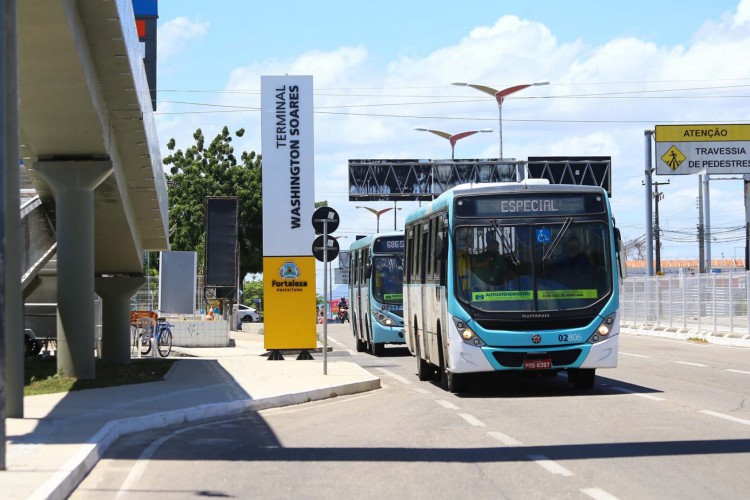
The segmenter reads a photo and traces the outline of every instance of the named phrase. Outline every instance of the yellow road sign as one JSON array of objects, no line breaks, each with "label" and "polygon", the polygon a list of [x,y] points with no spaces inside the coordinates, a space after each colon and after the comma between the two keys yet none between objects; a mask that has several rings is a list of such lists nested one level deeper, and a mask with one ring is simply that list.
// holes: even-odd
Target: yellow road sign
[{"label": "yellow road sign", "polygon": [[670,168],[674,171],[686,160],[686,156],[677,148],[675,146],[671,146],[667,151],[661,158],[664,163]]}]

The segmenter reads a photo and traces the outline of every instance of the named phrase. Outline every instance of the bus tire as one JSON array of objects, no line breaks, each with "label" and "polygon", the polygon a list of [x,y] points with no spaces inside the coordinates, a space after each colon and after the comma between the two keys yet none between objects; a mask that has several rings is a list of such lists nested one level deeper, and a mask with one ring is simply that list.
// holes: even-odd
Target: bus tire
[{"label": "bus tire", "polygon": [[465,375],[461,374],[457,374],[450,371],[444,368],[443,375],[443,379],[444,385],[449,392],[454,393],[459,393],[463,391],[465,387]]},{"label": "bus tire", "polygon": [[568,374],[569,382],[573,384],[576,389],[584,389],[589,390],[593,389],[595,380],[595,369],[569,369]]},{"label": "bus tire", "polygon": [[359,352],[365,352],[366,350],[366,343],[359,338],[359,336],[355,336],[356,347],[356,351]]},{"label": "bus tire", "polygon": [[373,351],[373,345],[372,338],[369,325],[365,322],[365,342],[364,340],[365,346],[365,352],[369,352],[372,353]]},{"label": "bus tire", "polygon": [[415,353],[417,361],[417,376],[420,381],[427,381],[434,380],[434,369],[427,361],[422,358],[417,335],[415,335]]},{"label": "bus tire", "polygon": [[385,344],[383,343],[378,343],[372,342],[372,354],[377,357],[383,356],[384,354],[385,348]]},{"label": "bus tire", "polygon": [[438,336],[439,368],[439,372],[441,383],[450,393],[458,393],[462,391],[464,387],[465,377],[461,375],[452,372],[447,368],[446,357],[444,351],[444,347],[442,339],[442,331],[438,326]]}]

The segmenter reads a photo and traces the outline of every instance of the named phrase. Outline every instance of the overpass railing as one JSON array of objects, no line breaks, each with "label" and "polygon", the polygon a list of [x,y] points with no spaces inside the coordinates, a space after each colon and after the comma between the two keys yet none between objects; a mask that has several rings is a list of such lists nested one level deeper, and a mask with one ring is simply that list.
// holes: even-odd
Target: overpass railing
[{"label": "overpass railing", "polygon": [[24,201],[20,209],[21,221],[22,286],[24,290],[56,251],[56,234],[54,226],[47,213],[39,197],[38,196]]}]

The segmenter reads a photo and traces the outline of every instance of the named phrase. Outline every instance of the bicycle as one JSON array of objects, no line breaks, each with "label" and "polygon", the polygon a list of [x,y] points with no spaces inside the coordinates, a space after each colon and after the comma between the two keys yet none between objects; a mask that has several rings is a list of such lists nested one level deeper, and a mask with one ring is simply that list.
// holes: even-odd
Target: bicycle
[{"label": "bicycle", "polygon": [[151,351],[151,337],[155,334],[155,342],[157,346],[157,351],[161,357],[168,357],[171,351],[172,345],[172,337],[171,328],[173,325],[167,322],[166,318],[158,318],[156,324],[156,332],[154,333],[152,328],[150,328],[134,333],[134,347],[140,346],[140,351],[142,356],[148,355]]}]

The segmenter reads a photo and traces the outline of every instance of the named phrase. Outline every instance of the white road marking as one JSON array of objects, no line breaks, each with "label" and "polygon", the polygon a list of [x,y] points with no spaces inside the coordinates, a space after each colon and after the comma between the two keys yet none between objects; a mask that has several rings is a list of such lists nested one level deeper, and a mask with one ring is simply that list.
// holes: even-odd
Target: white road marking
[{"label": "white road marking", "polygon": [[581,492],[592,498],[596,500],[619,500],[615,496],[599,488],[588,488],[584,489],[581,489]]},{"label": "white road marking", "polygon": [[750,372],[746,371],[731,369],[726,369],[725,371],[736,373],[746,374],[750,375]]},{"label": "white road marking", "polygon": [[750,420],[740,418],[715,412],[708,410],[699,410],[699,412],[708,415],[713,416],[734,422],[746,425],[750,425]]},{"label": "white road marking", "polygon": [[457,410],[460,408],[459,407],[452,403],[448,401],[444,400],[436,400],[435,402],[443,407],[447,409]]},{"label": "white road marking", "polygon": [[[215,422],[205,422],[194,425],[173,431],[151,443],[148,447],[143,450],[123,483],[117,492],[116,499],[132,494],[133,490],[143,474],[147,469],[151,458],[158,449],[167,441],[181,434],[197,428],[214,425]],[[230,422],[246,418],[246,416],[238,416],[222,420],[222,422]]]},{"label": "white road marking", "polygon": [[486,425],[481,421],[472,415],[471,414],[459,413],[458,415],[471,425],[477,427],[485,427]]},{"label": "white road marking", "polygon": [[663,401],[665,399],[654,396],[648,394],[638,393],[634,391],[625,388],[619,387],[613,387],[614,390],[628,394],[640,397],[651,400],[658,401]]},{"label": "white road marking", "polygon": [[708,365],[702,364],[689,362],[679,361],[674,361],[674,363],[691,366],[700,367],[705,367]]},{"label": "white road marking", "polygon": [[420,387],[414,387],[413,390],[418,393],[423,394],[429,394],[431,393],[427,390]]},{"label": "white road marking", "polygon": [[643,358],[650,358],[650,356],[637,354],[629,353],[621,351],[619,351],[619,354],[623,355],[628,356]]},{"label": "white road marking", "polygon": [[508,446],[522,446],[522,443],[509,436],[497,431],[487,432],[487,434],[495,439]]},{"label": "white road marking", "polygon": [[542,455],[530,455],[527,457],[548,471],[554,474],[561,475],[566,477],[570,477],[574,475],[572,472],[555,462],[551,460],[547,457]]},{"label": "white road marking", "polygon": [[407,385],[411,384],[411,381],[407,379],[406,378],[396,374],[389,370],[382,368],[377,368],[377,371],[378,370],[392,378],[402,383]]},{"label": "white road marking", "polygon": [[258,411],[258,414],[263,415],[277,415],[302,412],[323,407],[342,404],[346,404],[359,399],[367,397],[371,397],[377,395],[377,390],[364,393],[343,397],[338,397],[331,400],[326,400],[314,401],[301,405],[296,405],[284,407],[270,408]]}]

